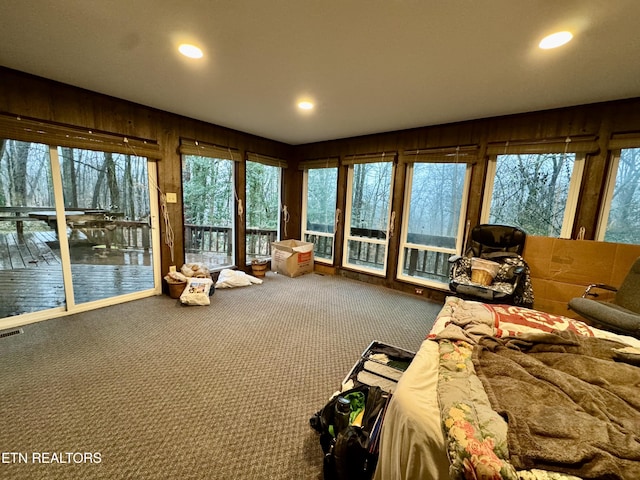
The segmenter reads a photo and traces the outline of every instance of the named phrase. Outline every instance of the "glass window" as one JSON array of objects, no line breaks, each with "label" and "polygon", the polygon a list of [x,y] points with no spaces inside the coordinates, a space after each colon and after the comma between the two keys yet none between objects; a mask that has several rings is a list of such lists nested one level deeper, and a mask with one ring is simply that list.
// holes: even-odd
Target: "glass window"
[{"label": "glass window", "polygon": [[[483,221],[486,223],[511,225],[520,227],[528,234],[533,235],[570,238],[577,201],[577,195],[583,167],[583,157],[577,158],[575,153],[549,153],[547,154],[515,154],[499,155],[489,164],[488,181],[485,197]],[[487,214],[487,203],[490,209]]]},{"label": "glass window", "polygon": [[627,148],[615,153],[612,165],[598,236],[598,240],[631,244],[640,244],[640,148]]},{"label": "glass window", "polygon": [[[62,183],[73,284],[74,298],[78,304],[141,291],[154,288],[154,274],[152,253],[150,241],[150,201],[148,179],[148,163],[145,157],[64,147],[58,147]],[[55,217],[55,212],[40,212],[50,223]],[[100,288],[103,283],[114,285],[108,289]]]},{"label": "glass window", "polygon": [[234,223],[233,219],[234,205],[234,164],[232,160],[189,155],[184,155],[182,168],[184,217],[184,246],[186,263],[200,262],[212,269],[217,269],[234,265]]},{"label": "glass window", "polygon": [[[49,146],[43,144],[6,139],[0,139],[0,272],[6,280],[0,288],[0,318],[45,310],[65,305],[66,300],[63,284],[63,273],[55,217],[55,205]],[[53,221],[40,220],[38,214],[53,213]]]},{"label": "glass window", "polygon": [[358,270],[385,275],[386,270],[391,194],[393,167],[392,162],[377,162],[356,164],[349,167],[347,196],[348,200],[345,217],[345,223],[348,229],[345,237],[346,247],[344,251],[343,264]]},{"label": "glass window", "polygon": [[337,192],[337,185],[338,167],[316,168],[304,170],[303,224],[303,240],[314,243],[314,259],[321,262],[332,263],[333,259],[333,247],[335,224],[335,215]]},{"label": "glass window", "polygon": [[407,172],[405,204],[401,251],[398,272],[398,278],[425,284],[435,283],[446,284],[449,280],[448,257],[461,251],[462,235],[464,228],[464,214],[471,169],[466,163],[415,163],[408,166]]},{"label": "glass window", "polygon": [[271,252],[271,242],[279,239],[280,202],[281,182],[281,168],[247,160],[246,165],[246,260],[248,264],[252,259],[269,257]]}]

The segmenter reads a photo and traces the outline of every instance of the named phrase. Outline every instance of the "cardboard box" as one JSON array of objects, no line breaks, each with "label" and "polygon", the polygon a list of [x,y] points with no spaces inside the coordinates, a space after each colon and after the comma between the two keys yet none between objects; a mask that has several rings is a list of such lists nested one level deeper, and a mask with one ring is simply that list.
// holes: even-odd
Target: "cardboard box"
[{"label": "cardboard box", "polygon": [[[527,236],[523,257],[529,265],[534,293],[534,308],[551,313],[575,318],[579,318],[576,313],[568,310],[567,305],[572,298],[581,296],[589,283],[606,283],[616,287],[621,284],[631,265],[640,254],[640,246],[588,240],[575,240],[533,236]],[[599,289],[599,300],[610,300],[614,294]]]},{"label": "cardboard box", "polygon": [[311,242],[306,242],[298,240],[286,240],[271,243],[271,270],[278,273],[292,277],[296,277],[308,273],[313,272],[314,266],[314,252],[313,254],[314,244]]}]

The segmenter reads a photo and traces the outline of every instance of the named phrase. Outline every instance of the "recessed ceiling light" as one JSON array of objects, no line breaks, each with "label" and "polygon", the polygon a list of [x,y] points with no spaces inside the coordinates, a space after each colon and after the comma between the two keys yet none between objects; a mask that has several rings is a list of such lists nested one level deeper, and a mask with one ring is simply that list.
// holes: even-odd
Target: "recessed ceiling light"
[{"label": "recessed ceiling light", "polygon": [[314,108],[314,104],[312,102],[308,101],[301,101],[298,103],[298,107],[303,110],[311,110]]},{"label": "recessed ceiling light", "polygon": [[190,44],[181,44],[178,48],[179,52],[183,55],[187,57],[196,59],[198,58],[202,58],[203,54],[202,50],[198,47],[194,45]]},{"label": "recessed ceiling light", "polygon": [[540,41],[539,46],[542,49],[552,49],[563,45],[567,43],[571,40],[573,36],[570,32],[566,31],[562,31],[547,36]]}]

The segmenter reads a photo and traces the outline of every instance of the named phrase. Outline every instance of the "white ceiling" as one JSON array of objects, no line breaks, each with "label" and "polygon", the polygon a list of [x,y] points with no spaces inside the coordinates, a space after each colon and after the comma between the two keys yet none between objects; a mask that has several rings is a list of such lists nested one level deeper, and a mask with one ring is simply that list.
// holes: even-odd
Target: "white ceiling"
[{"label": "white ceiling", "polygon": [[[640,0],[126,0],[3,0],[0,4],[0,65],[186,116],[292,144],[296,144],[529,111],[640,96]],[[575,39],[563,48],[544,52],[536,47],[541,37],[558,30],[572,30]],[[206,56],[198,62],[177,55],[176,45],[185,40],[201,45]],[[301,96],[315,100],[315,111],[302,115],[295,106]]]}]

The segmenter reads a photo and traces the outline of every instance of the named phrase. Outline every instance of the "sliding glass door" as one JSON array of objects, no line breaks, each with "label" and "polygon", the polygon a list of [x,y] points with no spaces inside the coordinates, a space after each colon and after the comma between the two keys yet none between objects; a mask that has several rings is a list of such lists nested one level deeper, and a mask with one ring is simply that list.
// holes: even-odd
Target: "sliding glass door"
[{"label": "sliding glass door", "polygon": [[50,212],[55,212],[49,145],[0,138],[0,318],[32,313],[54,308],[62,309],[65,305],[65,294],[56,223],[43,222],[36,216]]},{"label": "sliding glass door", "polygon": [[63,312],[79,311],[160,293],[159,260],[153,253],[160,246],[153,229],[157,230],[157,205],[152,200],[150,183],[155,181],[155,164],[142,157],[116,153],[61,147],[7,139],[0,141],[0,274],[0,318],[21,317],[16,320],[0,321],[0,329],[56,316]]},{"label": "sliding glass door", "polygon": [[150,229],[150,205],[147,162],[146,158],[115,153],[66,148],[58,148],[65,213],[66,234],[68,241],[75,303],[85,303],[154,288],[154,273]]}]

